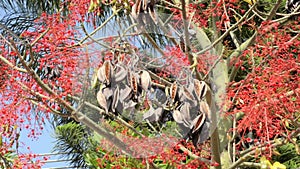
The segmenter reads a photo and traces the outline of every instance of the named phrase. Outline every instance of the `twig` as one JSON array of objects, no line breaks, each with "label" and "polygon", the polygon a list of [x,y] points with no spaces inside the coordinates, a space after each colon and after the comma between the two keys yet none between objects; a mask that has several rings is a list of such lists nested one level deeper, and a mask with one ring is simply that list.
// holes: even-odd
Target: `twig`
[{"label": "twig", "polygon": [[98,41],[97,41],[92,37],[91,37],[90,33],[89,35],[83,24],[82,22],[81,25],[82,29],[85,34],[87,38],[89,38],[94,42],[106,48],[111,49],[113,48],[105,44],[101,43]]},{"label": "twig", "polygon": [[145,27],[142,33],[142,35],[146,37],[150,43],[154,46],[155,50],[156,48],[158,52],[162,55],[164,55],[164,52],[157,44],[145,29]]},{"label": "twig", "polygon": [[[184,39],[185,47],[184,51],[185,49],[185,53],[187,56],[189,52],[190,44],[189,36],[188,27],[187,20],[186,7],[185,0],[181,0],[182,10],[182,17],[184,28]],[[194,62],[193,61],[193,58],[188,57],[190,58],[189,59],[190,63]],[[191,56],[193,55],[188,55],[190,56]]]},{"label": "twig", "polygon": [[251,168],[255,167],[256,168],[261,168],[261,164],[260,163],[248,162],[244,162],[239,165],[240,166],[251,167]]},{"label": "twig", "polygon": [[256,3],[252,5],[250,9],[245,13],[241,19],[232,26],[217,39],[210,45],[207,47],[196,53],[197,55],[202,54],[206,52],[211,49],[227,36],[230,32],[231,31],[237,27],[240,23],[242,23],[243,20],[247,17],[257,4],[257,1]]},{"label": "twig", "polygon": [[23,88],[21,89],[23,89],[27,91],[32,95],[38,98],[37,99],[37,100],[42,102],[43,103],[45,104],[44,105],[40,105],[35,101],[31,98],[29,99],[31,102],[37,106],[40,106],[46,109],[49,109],[53,114],[58,115],[62,117],[69,117],[72,115],[66,114],[60,113],[60,112],[54,109],[49,106],[44,102],[42,100],[42,98],[49,100],[51,100],[51,98],[40,93],[36,92],[33,90],[29,89],[26,85],[19,81],[16,82]]},{"label": "twig", "polygon": [[[246,153],[242,153],[244,154],[235,162],[227,169],[233,169],[240,165],[242,163],[249,159],[253,155],[256,153],[257,153],[257,149],[253,149],[253,147],[252,147],[248,149]],[[276,147],[284,144],[284,141],[280,141],[278,140],[277,142],[273,141],[272,147]],[[265,145],[262,145],[256,148],[263,147],[259,150],[261,151],[259,152],[264,151],[268,148],[263,146],[265,146],[268,144],[263,144]]]},{"label": "twig", "polygon": [[120,9],[118,10],[114,13],[108,18],[99,26],[87,36],[85,37],[76,44],[69,47],[78,46],[79,46],[86,40],[90,37],[94,35],[94,34],[100,30],[114,17],[115,17],[120,10]]},{"label": "twig", "polygon": [[210,164],[211,163],[210,160],[203,158],[200,157],[193,153],[182,145],[180,144],[178,145],[180,149],[181,150],[186,153],[187,153],[188,156],[194,159],[196,159],[204,162]]},{"label": "twig", "polygon": [[267,19],[263,17],[259,14],[260,13],[256,11],[258,11],[256,7],[253,11],[253,13],[257,16],[262,20],[265,21]]},{"label": "twig", "polygon": [[274,7],[272,8],[269,14],[266,19],[267,20],[271,20],[276,14],[276,12],[280,6],[280,5],[282,1],[283,0],[278,0]]},{"label": "twig", "polygon": [[214,68],[219,62],[223,57],[224,47],[222,49],[222,53],[221,51],[220,55],[216,61],[215,59],[215,61],[212,66],[211,66],[209,70],[205,75],[203,78],[203,80],[206,79],[211,72]]},{"label": "twig", "polygon": [[151,71],[148,71],[150,75],[153,80],[156,80],[163,84],[167,86],[172,86],[170,85],[173,84],[168,81],[157,75]]},{"label": "twig", "polygon": [[18,67],[14,65],[4,57],[1,55],[0,56],[0,60],[1,60],[9,66],[14,69],[20,72],[27,73],[26,69],[23,69]]},{"label": "twig", "polygon": [[38,36],[30,45],[30,46],[34,46],[37,42],[39,40],[45,36],[46,34],[50,29],[51,28],[48,28]]},{"label": "twig", "polygon": [[181,8],[165,0],[163,0],[161,1],[169,5],[173,8],[180,10],[181,10]]},{"label": "twig", "polygon": [[298,6],[292,13],[288,14],[284,17],[270,21],[273,22],[279,22],[281,24],[285,23],[290,17],[294,16],[299,14],[300,12],[296,12],[300,9],[300,6]]},{"label": "twig", "polygon": [[61,113],[58,111],[45,104],[43,105],[41,105],[37,102],[33,100],[30,100],[30,102],[33,102],[31,103],[37,106],[39,106],[45,109],[49,109],[51,112],[52,113],[59,116],[66,118],[67,117],[71,117],[71,115],[69,114],[65,114]]},{"label": "twig", "polygon": [[26,41],[19,39],[21,38],[10,29],[5,25],[4,26],[1,22],[0,24],[0,28],[4,29],[5,30],[12,36],[16,39],[23,42],[25,45],[26,43]]}]

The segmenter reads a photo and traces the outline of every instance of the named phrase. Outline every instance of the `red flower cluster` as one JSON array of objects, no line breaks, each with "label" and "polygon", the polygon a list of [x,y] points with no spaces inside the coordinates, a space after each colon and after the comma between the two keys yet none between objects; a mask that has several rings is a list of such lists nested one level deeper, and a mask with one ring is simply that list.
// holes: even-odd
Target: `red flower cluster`
[{"label": "red flower cluster", "polygon": [[273,27],[272,29],[267,31],[263,30],[262,33],[265,38],[257,38],[257,44],[253,47],[249,48],[245,55],[249,59],[244,63],[250,65],[256,65],[251,68],[252,72],[248,74],[245,80],[236,83],[235,87],[229,89],[228,97],[234,98],[233,105],[234,109],[229,113],[232,114],[242,113],[242,116],[238,123],[237,130],[240,132],[253,132],[255,139],[261,143],[270,143],[270,140],[276,137],[287,137],[292,131],[288,128],[293,126],[294,120],[299,117],[300,103],[300,87],[299,83],[300,79],[299,74],[300,67],[299,62],[300,50],[293,46],[299,46],[300,43],[299,38],[296,39],[287,34],[285,30],[279,30]]}]

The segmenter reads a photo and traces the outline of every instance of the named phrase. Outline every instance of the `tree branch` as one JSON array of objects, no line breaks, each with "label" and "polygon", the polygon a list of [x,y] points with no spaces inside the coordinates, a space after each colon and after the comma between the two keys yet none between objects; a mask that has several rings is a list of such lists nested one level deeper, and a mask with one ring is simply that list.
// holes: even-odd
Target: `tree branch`
[{"label": "tree branch", "polygon": [[80,112],[76,112],[74,108],[64,100],[57,95],[49,86],[42,82],[38,75],[31,69],[23,59],[13,41],[11,41],[12,43],[7,42],[17,54],[17,56],[20,60],[20,61],[25,68],[28,74],[31,75],[38,85],[46,92],[55,98],[58,102],[60,104],[67,108],[67,110],[72,111],[70,112],[75,112],[73,118],[77,119],[100,135],[101,135],[111,142],[126,154],[133,155],[132,151],[128,149],[128,146],[115,136],[104,129],[102,128],[90,119]]},{"label": "tree branch", "polygon": [[0,60],[1,60],[6,64],[12,68],[18,71],[23,73],[27,73],[26,69],[23,69],[18,67],[14,65],[4,57],[1,55],[0,56]]}]

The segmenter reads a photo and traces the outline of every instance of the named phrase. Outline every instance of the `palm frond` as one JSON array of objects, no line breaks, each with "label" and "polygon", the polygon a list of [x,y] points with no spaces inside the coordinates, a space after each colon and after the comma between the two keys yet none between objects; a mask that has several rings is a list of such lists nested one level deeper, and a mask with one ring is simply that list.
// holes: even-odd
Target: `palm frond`
[{"label": "palm frond", "polygon": [[40,0],[4,0],[0,2],[0,8],[4,9],[7,12],[16,12],[28,10],[28,11],[32,11],[33,13],[40,14],[40,13],[45,11],[46,12],[53,13],[58,10],[60,9],[60,3],[63,1],[59,0],[46,0],[48,1]]},{"label": "palm frond", "polygon": [[70,160],[70,165],[74,167],[81,168],[86,168],[87,166],[84,159],[84,155],[89,146],[89,143],[87,134],[85,131],[85,127],[77,123],[71,122],[61,126],[56,127],[55,136],[56,140],[55,145],[53,149],[54,152],[63,152],[62,158]]}]

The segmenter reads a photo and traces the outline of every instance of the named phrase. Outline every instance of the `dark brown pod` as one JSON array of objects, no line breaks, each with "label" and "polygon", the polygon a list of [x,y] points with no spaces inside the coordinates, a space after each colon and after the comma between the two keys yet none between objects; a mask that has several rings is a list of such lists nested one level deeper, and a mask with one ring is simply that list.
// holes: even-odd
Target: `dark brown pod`
[{"label": "dark brown pod", "polygon": [[193,120],[192,125],[192,133],[194,133],[199,130],[202,125],[204,124],[206,117],[205,113],[202,113],[199,115]]},{"label": "dark brown pod", "polygon": [[194,89],[197,96],[199,100],[202,100],[205,96],[208,89],[208,85],[203,81],[200,81],[196,79],[194,79]]},{"label": "dark brown pod", "polygon": [[112,72],[113,74],[112,66],[109,60],[106,60],[103,64],[98,70],[97,72],[97,76],[100,82],[109,85],[111,82]]},{"label": "dark brown pod", "polygon": [[187,89],[184,85],[181,90],[182,90],[184,96],[188,99],[192,101],[194,100],[194,97],[188,89],[188,87]]},{"label": "dark brown pod", "polygon": [[201,112],[205,114],[206,114],[207,117],[210,121],[211,117],[211,110],[209,106],[206,101],[200,101],[200,112]]},{"label": "dark brown pod", "polygon": [[108,60],[107,59],[104,63],[105,73],[105,79],[107,84],[110,84],[111,80],[112,68],[111,62]]},{"label": "dark brown pod", "polygon": [[130,73],[129,78],[130,82],[130,86],[132,89],[135,95],[136,93],[137,95],[138,89],[138,83],[136,75],[134,73],[130,72],[129,75]]},{"label": "dark brown pod", "polygon": [[178,86],[176,81],[173,83],[172,84],[170,88],[170,96],[172,101],[174,102],[175,100],[175,98],[177,94]]}]

